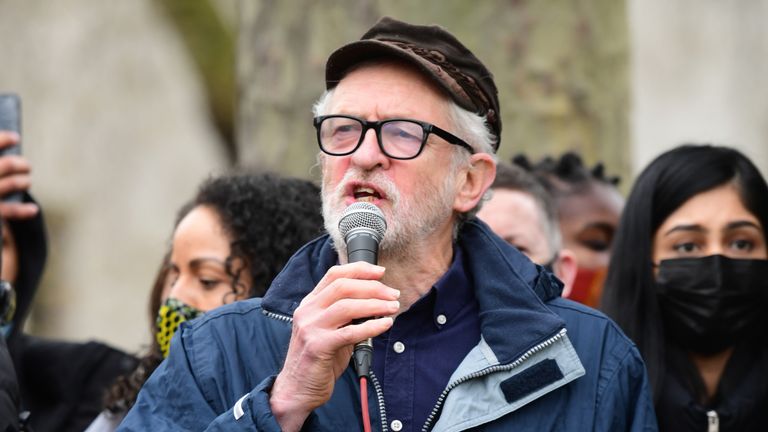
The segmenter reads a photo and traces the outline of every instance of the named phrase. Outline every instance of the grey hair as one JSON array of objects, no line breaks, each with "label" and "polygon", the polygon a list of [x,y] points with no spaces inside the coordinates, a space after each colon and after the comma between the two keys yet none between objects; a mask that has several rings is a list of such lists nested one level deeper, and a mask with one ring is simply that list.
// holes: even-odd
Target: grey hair
[{"label": "grey hair", "polygon": [[[448,115],[450,120],[454,125],[456,129],[454,134],[463,139],[473,148],[476,153],[486,153],[490,155],[495,163],[498,163],[498,158],[494,149],[498,141],[498,137],[493,134],[487,122],[487,118],[467,110],[450,100],[448,104]],[[491,198],[491,189],[487,190],[482,198],[475,207],[467,212],[459,214],[459,222],[456,228],[458,229],[462,223],[474,217],[481,208],[484,202]],[[452,163],[454,170],[460,167],[469,165],[471,155],[467,152],[455,145],[454,154]]]},{"label": "grey hair", "polygon": [[328,106],[331,99],[335,91],[335,87],[325,91],[315,103],[314,103],[312,108],[313,114],[316,117],[328,114]]}]

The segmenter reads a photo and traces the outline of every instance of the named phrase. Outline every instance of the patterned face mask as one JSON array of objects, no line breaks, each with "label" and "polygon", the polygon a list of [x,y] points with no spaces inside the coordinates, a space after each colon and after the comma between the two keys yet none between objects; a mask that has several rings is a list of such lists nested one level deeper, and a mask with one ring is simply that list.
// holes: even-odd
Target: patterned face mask
[{"label": "patterned face mask", "polygon": [[168,298],[160,307],[156,321],[156,338],[164,358],[168,356],[171,340],[181,322],[193,319],[203,314],[203,311],[187,305],[175,298]]}]

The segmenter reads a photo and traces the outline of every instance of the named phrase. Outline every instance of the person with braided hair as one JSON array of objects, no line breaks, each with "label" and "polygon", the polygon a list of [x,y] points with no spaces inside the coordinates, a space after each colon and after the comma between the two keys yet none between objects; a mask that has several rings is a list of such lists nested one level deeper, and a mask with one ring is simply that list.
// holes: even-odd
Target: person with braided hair
[{"label": "person with braided hair", "polygon": [[582,158],[575,152],[566,152],[558,158],[546,157],[535,163],[522,154],[514,157],[512,162],[537,176],[554,196],[559,217],[563,248],[573,251],[576,256],[577,272],[568,298],[585,304],[591,307],[598,307],[604,279],[609,263],[612,241],[624,204],[624,198],[616,187],[620,181],[618,177],[606,175],[604,166],[601,162],[590,168],[584,163]]}]

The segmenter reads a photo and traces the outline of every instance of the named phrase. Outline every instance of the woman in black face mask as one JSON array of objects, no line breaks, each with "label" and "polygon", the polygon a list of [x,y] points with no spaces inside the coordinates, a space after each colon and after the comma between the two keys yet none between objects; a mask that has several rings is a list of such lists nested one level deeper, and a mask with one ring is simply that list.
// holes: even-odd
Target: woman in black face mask
[{"label": "woman in black face mask", "polygon": [[652,385],[659,424],[661,431],[763,431],[768,423],[768,256],[766,232],[768,225],[768,185],[754,165],[737,150],[722,147],[685,145],[662,154],[640,174],[627,201],[616,235],[601,306],[637,344],[645,359]]}]

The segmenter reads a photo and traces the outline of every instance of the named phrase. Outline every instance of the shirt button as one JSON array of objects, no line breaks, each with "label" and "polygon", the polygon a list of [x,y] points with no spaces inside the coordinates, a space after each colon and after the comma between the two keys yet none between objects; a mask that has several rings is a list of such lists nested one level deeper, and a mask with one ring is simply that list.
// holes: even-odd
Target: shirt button
[{"label": "shirt button", "polygon": [[447,317],[443,314],[439,314],[436,318],[436,320],[439,325],[443,325],[446,324],[447,320]]},{"label": "shirt button", "polygon": [[390,425],[392,430],[396,432],[402,430],[403,426],[402,422],[398,420],[393,420]]},{"label": "shirt button", "polygon": [[399,354],[400,353],[404,352],[405,348],[405,346],[402,342],[398,341],[399,342],[395,342],[393,346],[394,351]]}]

